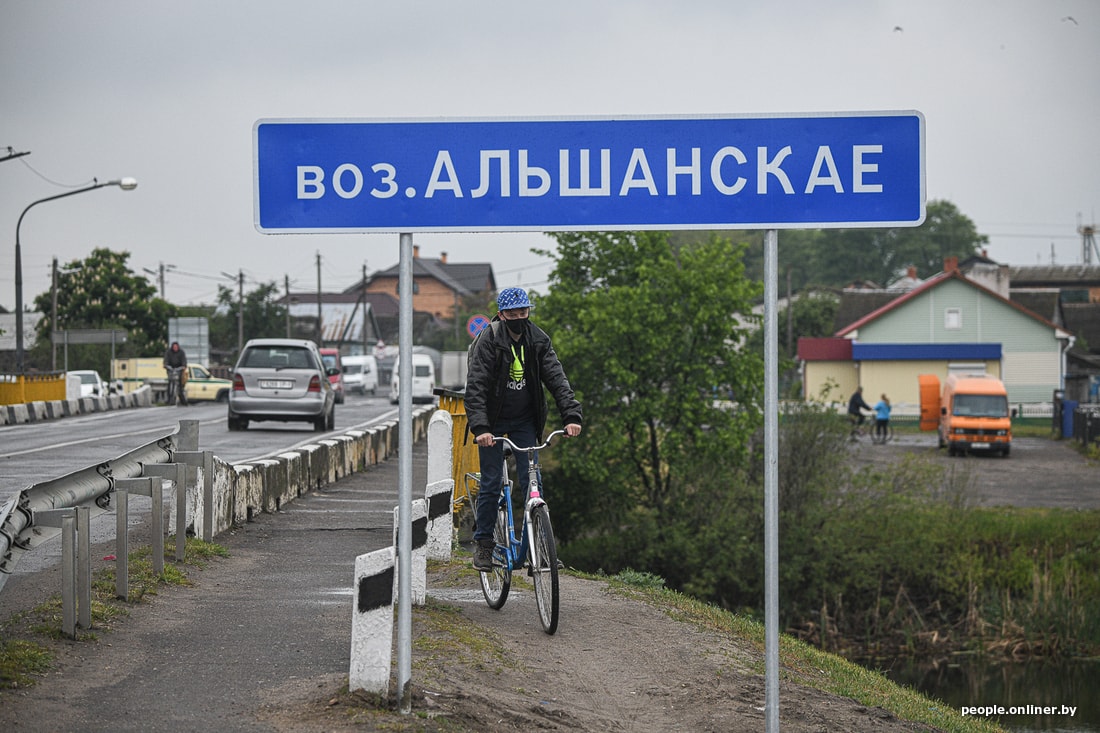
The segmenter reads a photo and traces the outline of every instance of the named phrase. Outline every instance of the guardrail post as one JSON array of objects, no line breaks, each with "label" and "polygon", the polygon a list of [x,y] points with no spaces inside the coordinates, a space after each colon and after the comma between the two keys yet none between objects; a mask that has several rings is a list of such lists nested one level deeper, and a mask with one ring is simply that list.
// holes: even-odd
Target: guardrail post
[{"label": "guardrail post", "polygon": [[91,628],[90,513],[88,507],[74,507],[34,512],[34,525],[60,527],[62,536],[62,632],[71,638],[75,638],[77,624],[86,629]]},{"label": "guardrail post", "polygon": [[91,628],[91,574],[90,551],[90,511],[88,507],[75,507],[76,516],[77,544],[77,591],[79,599],[79,607],[78,622],[82,628],[87,629]]},{"label": "guardrail post", "polygon": [[142,474],[148,476],[166,478],[173,480],[176,500],[175,553],[175,560],[183,563],[186,547],[187,506],[186,495],[186,487],[187,465],[183,463],[166,463],[164,464],[142,464]]},{"label": "guardrail post", "polygon": [[74,551],[76,527],[75,510],[66,513],[61,519],[62,539],[62,632],[71,638],[76,638],[76,622],[77,582],[74,558]]},{"label": "guardrail post", "polygon": [[198,450],[199,429],[199,421],[195,420],[180,420],[176,447],[178,451],[194,451]]},{"label": "guardrail post", "polygon": [[157,475],[147,477],[115,480],[116,508],[116,596],[121,599],[128,599],[128,500],[129,492],[150,497],[152,502],[151,517],[151,525],[152,565],[154,574],[159,575],[163,574],[164,568],[163,489],[163,479]]},{"label": "guardrail post", "polygon": [[115,502],[116,510],[116,541],[115,574],[116,578],[115,589],[116,598],[128,599],[128,500],[129,492],[125,489],[118,488],[118,481],[116,480]]}]

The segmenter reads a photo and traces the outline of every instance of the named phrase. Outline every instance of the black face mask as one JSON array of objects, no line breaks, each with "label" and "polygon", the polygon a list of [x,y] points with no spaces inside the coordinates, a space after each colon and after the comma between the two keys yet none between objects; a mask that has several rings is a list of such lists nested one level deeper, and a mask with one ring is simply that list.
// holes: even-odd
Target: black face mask
[{"label": "black face mask", "polygon": [[523,318],[519,319],[512,319],[504,321],[508,329],[514,334],[520,334],[523,332],[524,328],[528,322],[528,318]]}]

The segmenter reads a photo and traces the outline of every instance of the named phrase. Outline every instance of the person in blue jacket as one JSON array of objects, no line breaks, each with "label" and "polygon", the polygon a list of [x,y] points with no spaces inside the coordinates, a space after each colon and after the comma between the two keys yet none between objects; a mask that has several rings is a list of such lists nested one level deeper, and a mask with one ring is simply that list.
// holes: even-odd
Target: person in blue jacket
[{"label": "person in blue jacket", "polygon": [[876,403],[874,407],[875,417],[875,433],[877,437],[884,441],[887,433],[887,429],[890,417],[891,407],[890,402],[886,394],[882,394],[880,401]]}]

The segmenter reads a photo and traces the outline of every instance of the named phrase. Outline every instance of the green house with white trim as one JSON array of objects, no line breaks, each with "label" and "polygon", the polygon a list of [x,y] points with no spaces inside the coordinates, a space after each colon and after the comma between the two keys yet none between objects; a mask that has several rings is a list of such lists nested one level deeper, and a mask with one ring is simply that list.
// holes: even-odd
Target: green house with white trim
[{"label": "green house with white trim", "polygon": [[919,412],[918,374],[937,374],[943,381],[951,372],[984,372],[999,377],[1006,385],[1011,404],[1051,403],[1054,391],[1065,388],[1066,352],[1073,344],[1073,336],[1063,328],[963,275],[951,261],[948,269],[836,332],[833,339],[804,339],[799,341],[799,357],[803,366],[804,398],[817,399],[827,384],[833,385],[829,401],[845,401],[858,384],[864,387],[864,399],[873,404],[885,393],[900,415]]}]

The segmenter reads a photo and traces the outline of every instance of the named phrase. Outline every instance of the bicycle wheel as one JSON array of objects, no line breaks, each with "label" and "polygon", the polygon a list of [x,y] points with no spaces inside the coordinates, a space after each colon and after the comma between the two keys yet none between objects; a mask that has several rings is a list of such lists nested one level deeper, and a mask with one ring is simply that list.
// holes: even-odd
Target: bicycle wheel
[{"label": "bicycle wheel", "polygon": [[498,510],[497,520],[494,530],[494,539],[496,546],[493,551],[493,570],[480,572],[480,579],[484,597],[489,607],[498,611],[505,603],[509,593],[511,581],[511,571],[506,555],[506,550],[510,543],[507,514],[507,509],[501,506]]},{"label": "bicycle wheel", "polygon": [[532,552],[530,565],[540,619],[543,627],[547,634],[554,634],[557,628],[559,619],[559,579],[555,541],[547,507],[541,504],[533,509],[531,515]]}]

